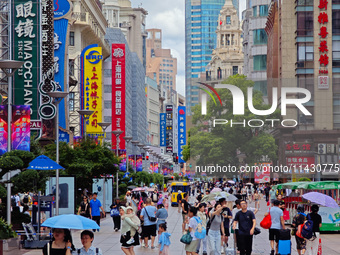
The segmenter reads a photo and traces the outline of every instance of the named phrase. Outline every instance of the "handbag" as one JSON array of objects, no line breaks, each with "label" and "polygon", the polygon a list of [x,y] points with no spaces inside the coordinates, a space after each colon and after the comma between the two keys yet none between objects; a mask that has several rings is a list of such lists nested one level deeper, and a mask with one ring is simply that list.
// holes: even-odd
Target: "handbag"
[{"label": "handbag", "polygon": [[270,204],[269,200],[267,203],[267,206],[271,205]]},{"label": "handbag", "polygon": [[255,227],[254,231],[254,235],[257,235],[261,233],[261,230],[259,228]]},{"label": "handbag", "polygon": [[304,224],[300,224],[298,227],[298,228],[295,235],[298,236],[298,237],[303,239],[301,232],[303,228]]},{"label": "handbag", "polygon": [[190,244],[192,240],[192,237],[189,231],[187,231],[187,233],[182,236],[180,240],[180,242],[181,242],[185,244]]},{"label": "handbag", "polygon": [[112,217],[116,217],[120,215],[119,212],[120,211],[116,208],[112,208],[110,211],[110,216]]},{"label": "handbag", "polygon": [[157,218],[155,217],[150,217],[145,207],[144,210],[145,210],[149,220],[152,222],[156,222],[157,220]]},{"label": "handbag", "polygon": [[290,216],[289,211],[285,210],[284,212],[283,210],[283,219],[286,221],[290,219]]},{"label": "handbag", "polygon": [[269,213],[269,214],[263,218],[264,219],[260,222],[260,226],[265,229],[269,229],[270,228],[272,224],[270,212]]}]

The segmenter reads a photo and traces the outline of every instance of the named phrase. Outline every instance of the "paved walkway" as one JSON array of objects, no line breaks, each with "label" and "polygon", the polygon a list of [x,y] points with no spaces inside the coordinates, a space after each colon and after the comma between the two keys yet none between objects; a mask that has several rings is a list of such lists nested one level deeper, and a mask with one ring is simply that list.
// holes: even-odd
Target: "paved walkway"
[{"label": "paved walkway", "polygon": [[[100,233],[95,233],[94,247],[100,247],[104,255],[119,254],[123,254],[119,240],[120,240],[120,232],[114,232],[112,219],[108,216],[107,218],[102,220]],[[184,244],[180,243],[181,232],[182,228],[182,218],[177,211],[177,207],[169,207],[168,232],[172,234],[171,238],[170,255],[185,255]],[[323,247],[323,254],[332,255],[340,254],[339,234],[326,234],[321,235]],[[268,239],[268,230],[261,229],[262,233],[254,238],[253,245],[253,255],[266,254],[270,255],[270,245]],[[158,249],[143,248],[140,246],[135,248],[136,255],[147,255],[158,254]],[[256,215],[258,227],[263,217],[264,214],[267,209],[266,203],[262,199],[260,206],[260,210]],[[72,231],[74,243],[77,248],[81,247],[80,238],[80,231]],[[41,250],[29,250],[22,254],[29,255],[42,255]],[[292,241],[292,255],[297,255],[295,239],[293,236]],[[232,244],[231,239],[228,245]],[[250,206],[254,206],[253,202]],[[9,253],[5,253],[5,255],[9,255]],[[18,255],[18,253],[14,254]]]}]

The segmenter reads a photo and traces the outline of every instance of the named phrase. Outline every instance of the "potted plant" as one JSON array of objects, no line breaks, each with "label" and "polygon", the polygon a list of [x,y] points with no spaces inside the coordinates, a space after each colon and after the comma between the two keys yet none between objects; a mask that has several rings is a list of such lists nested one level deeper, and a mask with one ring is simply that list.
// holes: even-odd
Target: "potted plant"
[{"label": "potted plant", "polygon": [[7,224],[7,223],[4,219],[0,218],[0,255],[3,255],[3,251],[7,251],[14,248],[18,249],[19,245],[19,240],[15,231],[13,231],[12,226]]}]

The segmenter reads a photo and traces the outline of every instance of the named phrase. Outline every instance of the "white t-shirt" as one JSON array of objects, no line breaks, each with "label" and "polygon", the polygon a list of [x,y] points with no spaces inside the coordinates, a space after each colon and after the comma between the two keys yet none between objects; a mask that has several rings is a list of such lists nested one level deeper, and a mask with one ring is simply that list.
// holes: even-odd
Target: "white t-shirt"
[{"label": "white t-shirt", "polygon": [[199,219],[197,217],[198,221],[194,218],[197,216],[193,216],[195,217],[190,218],[189,223],[189,227],[192,228],[192,232],[191,230],[190,235],[194,238],[191,240],[197,240],[197,239],[194,234],[196,230],[198,223]]}]

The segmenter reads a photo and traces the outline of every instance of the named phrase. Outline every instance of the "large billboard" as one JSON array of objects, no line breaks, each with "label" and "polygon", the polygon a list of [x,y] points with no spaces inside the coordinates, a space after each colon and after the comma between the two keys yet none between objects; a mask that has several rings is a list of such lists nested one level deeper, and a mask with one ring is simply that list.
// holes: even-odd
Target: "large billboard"
[{"label": "large billboard", "polygon": [[160,145],[161,147],[166,146],[166,113],[160,113]]},{"label": "large billboard", "polygon": [[7,152],[8,147],[7,137],[8,139],[8,109],[7,105],[0,105],[0,155],[2,155]]},{"label": "large billboard", "polygon": [[86,122],[84,127],[84,123],[82,123],[82,133],[86,127],[86,133],[88,134],[101,136],[102,132],[102,128],[98,125],[102,120],[102,79],[102,63],[103,59],[102,52],[102,47],[97,47],[96,43],[87,47],[83,50],[81,54],[82,84],[81,98],[82,104],[83,109],[95,111]]},{"label": "large billboard", "polygon": [[185,144],[186,146],[186,107],[184,106],[179,106],[178,109],[178,157],[179,157],[178,161],[179,163],[183,163],[185,162],[183,158],[183,149]]},{"label": "large billboard", "polygon": [[40,101],[38,90],[38,86],[40,79],[40,50],[41,46],[40,35],[40,14],[39,1],[32,1],[12,0],[12,16],[11,14],[12,21],[12,59],[24,62],[23,66],[13,75],[13,86],[14,90],[13,97],[13,104],[18,105],[27,105],[31,106],[31,119],[39,119],[38,109]]},{"label": "large billboard", "polygon": [[19,106],[13,106],[12,109],[12,130],[11,134],[12,138],[12,150],[19,150],[30,151],[30,106],[26,105],[21,105]]},{"label": "large billboard", "polygon": [[173,152],[173,138],[174,140],[173,133],[173,105],[166,105],[166,153],[168,154],[172,154]]},{"label": "large billboard", "polygon": [[[125,44],[112,44],[112,105],[112,130],[120,130],[124,132],[120,136],[119,145],[119,149],[125,149],[125,140],[121,138],[125,136],[125,95],[126,81],[125,77],[126,59],[126,53]],[[116,150],[116,137],[112,134],[112,148]]]}]

